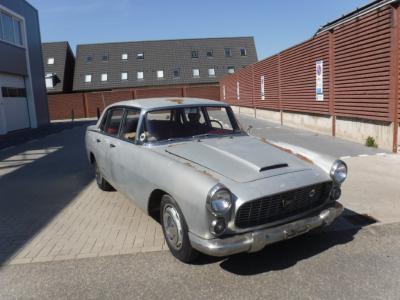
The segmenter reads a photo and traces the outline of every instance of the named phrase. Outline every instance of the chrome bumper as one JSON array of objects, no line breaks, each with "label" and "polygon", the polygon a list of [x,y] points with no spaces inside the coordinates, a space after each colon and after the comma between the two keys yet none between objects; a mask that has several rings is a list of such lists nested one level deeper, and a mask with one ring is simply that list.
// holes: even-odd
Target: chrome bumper
[{"label": "chrome bumper", "polygon": [[256,252],[261,250],[267,245],[291,238],[305,233],[318,227],[330,225],[343,211],[343,206],[339,203],[336,202],[334,206],[324,209],[318,214],[289,223],[275,227],[259,230],[222,239],[204,239],[189,232],[189,236],[192,247],[203,253],[213,256],[226,256],[243,252]]}]

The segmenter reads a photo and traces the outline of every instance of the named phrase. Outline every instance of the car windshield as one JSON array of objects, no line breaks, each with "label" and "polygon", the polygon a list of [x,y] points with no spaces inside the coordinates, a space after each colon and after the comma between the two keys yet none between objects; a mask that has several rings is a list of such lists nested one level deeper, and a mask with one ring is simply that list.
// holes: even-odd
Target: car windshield
[{"label": "car windshield", "polygon": [[151,111],[146,114],[143,130],[140,136],[141,141],[150,143],[162,141],[166,141],[184,138],[201,138],[242,133],[242,132],[230,108],[214,106],[200,106],[196,107],[183,107]]}]

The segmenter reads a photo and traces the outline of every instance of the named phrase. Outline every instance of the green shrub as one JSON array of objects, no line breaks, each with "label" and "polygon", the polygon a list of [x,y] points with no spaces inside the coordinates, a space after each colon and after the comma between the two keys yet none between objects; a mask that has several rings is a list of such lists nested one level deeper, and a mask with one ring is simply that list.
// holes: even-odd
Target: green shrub
[{"label": "green shrub", "polygon": [[368,147],[372,147],[377,148],[378,146],[374,138],[370,136],[368,136],[366,140],[365,146],[366,145]]}]

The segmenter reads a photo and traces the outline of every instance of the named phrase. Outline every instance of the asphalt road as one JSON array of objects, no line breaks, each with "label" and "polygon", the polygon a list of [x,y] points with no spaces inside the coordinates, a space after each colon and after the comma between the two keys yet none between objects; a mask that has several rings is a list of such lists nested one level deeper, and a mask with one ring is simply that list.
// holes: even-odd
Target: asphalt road
[{"label": "asphalt road", "polygon": [[361,144],[334,137],[294,128],[289,127],[243,115],[236,115],[242,125],[246,129],[250,124],[253,128],[251,134],[256,136],[265,138],[271,141],[288,143],[308,149],[318,153],[326,154],[337,158],[350,156],[369,155],[375,155],[379,153],[391,153],[386,150],[367,147]]},{"label": "asphalt road", "polygon": [[0,271],[0,299],[87,299],[102,298],[125,299],[288,299],[400,299],[400,224],[367,227],[359,231],[337,231],[316,235],[308,235],[271,246],[259,253],[238,255],[227,259],[217,260],[203,258],[199,265],[185,265],[174,259],[168,251],[94,258],[56,262],[5,266]]}]

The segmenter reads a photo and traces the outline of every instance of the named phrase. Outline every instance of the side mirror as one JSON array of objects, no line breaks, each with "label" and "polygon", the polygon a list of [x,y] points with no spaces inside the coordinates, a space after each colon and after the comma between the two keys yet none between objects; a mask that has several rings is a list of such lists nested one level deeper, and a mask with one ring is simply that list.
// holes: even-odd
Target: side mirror
[{"label": "side mirror", "polygon": [[251,134],[253,127],[252,125],[249,125],[246,131],[247,131],[248,134]]}]

